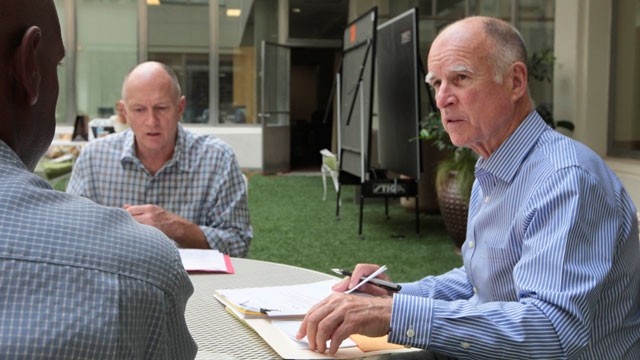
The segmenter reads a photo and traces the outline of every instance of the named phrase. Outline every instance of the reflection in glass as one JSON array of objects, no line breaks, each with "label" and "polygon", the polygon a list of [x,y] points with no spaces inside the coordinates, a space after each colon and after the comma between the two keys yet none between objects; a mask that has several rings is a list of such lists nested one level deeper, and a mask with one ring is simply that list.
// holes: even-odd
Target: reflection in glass
[{"label": "reflection in glass", "polygon": [[260,72],[264,78],[263,83],[264,90],[263,97],[264,100],[263,113],[268,115],[265,120],[267,125],[282,126],[288,126],[290,122],[289,120],[290,72],[290,49],[280,46],[265,43],[263,57],[264,55],[264,69]]},{"label": "reflection in glass", "polygon": [[79,114],[88,115],[90,119],[107,116],[113,113],[115,104],[121,97],[121,88],[124,75],[137,63],[137,0],[122,0],[117,3],[87,0],[76,1],[77,35],[77,66],[76,70],[77,78],[77,110]]},{"label": "reflection in glass", "polygon": [[171,67],[176,73],[186,100],[186,104],[183,119],[184,123],[210,123],[209,104],[209,83],[210,79],[209,64],[209,13],[206,3],[191,1],[163,1],[161,6],[148,6],[148,31],[149,35],[148,60],[161,62]]},{"label": "reflection in glass", "polygon": [[220,2],[219,20],[217,19],[219,26],[219,71],[218,78],[219,100],[219,112],[218,123],[223,124],[255,124],[257,119],[256,104],[256,54],[254,46],[255,33],[254,18],[254,0],[237,0]]}]

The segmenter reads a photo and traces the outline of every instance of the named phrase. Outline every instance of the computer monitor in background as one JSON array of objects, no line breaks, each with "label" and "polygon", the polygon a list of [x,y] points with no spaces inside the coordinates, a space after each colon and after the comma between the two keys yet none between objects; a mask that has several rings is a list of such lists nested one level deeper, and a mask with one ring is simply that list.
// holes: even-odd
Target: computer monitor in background
[{"label": "computer monitor in background", "polygon": [[419,180],[421,172],[420,143],[417,139],[419,134],[419,125],[421,116],[420,91],[424,78],[420,67],[418,29],[418,8],[413,8],[393,18],[378,26],[377,35],[377,57],[378,127],[377,137],[378,143],[378,160],[380,168]]},{"label": "computer monitor in background", "polygon": [[356,176],[362,181],[366,180],[370,165],[370,146],[374,78],[375,70],[377,13],[377,6],[346,25],[343,36],[343,53],[340,92],[339,158],[341,171]]}]

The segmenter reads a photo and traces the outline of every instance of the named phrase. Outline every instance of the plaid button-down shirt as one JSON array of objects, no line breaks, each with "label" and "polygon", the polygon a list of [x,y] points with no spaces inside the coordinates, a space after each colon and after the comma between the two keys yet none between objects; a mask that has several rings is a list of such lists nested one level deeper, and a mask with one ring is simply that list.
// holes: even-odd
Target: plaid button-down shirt
[{"label": "plaid button-down shirt", "polygon": [[124,210],[100,206],[88,200],[51,189],[45,180],[29,172],[14,152],[0,140],[0,359],[191,359],[195,357],[196,345],[189,333],[184,316],[186,303],[193,290],[174,243],[157,229],[139,224]]},{"label": "plaid button-down shirt", "polygon": [[84,147],[74,166],[67,192],[80,195],[107,206],[121,207],[125,204],[136,205],[155,204],[200,226],[206,237],[210,247],[232,256],[243,257],[247,255],[250,242],[252,238],[245,183],[234,153],[230,146],[213,136],[196,136],[178,125],[178,134],[173,157],[154,175],[149,174],[135,154],[134,133],[129,130],[92,141]]}]

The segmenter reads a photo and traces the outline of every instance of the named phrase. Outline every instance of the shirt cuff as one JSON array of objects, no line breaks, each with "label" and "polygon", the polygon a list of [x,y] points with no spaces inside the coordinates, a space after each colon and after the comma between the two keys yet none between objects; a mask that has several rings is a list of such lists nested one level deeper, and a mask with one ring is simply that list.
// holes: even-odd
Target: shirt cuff
[{"label": "shirt cuff", "polygon": [[412,282],[408,283],[401,283],[401,288],[400,293],[404,295],[406,295],[423,296],[420,284],[419,282]]},{"label": "shirt cuff", "polygon": [[388,341],[394,343],[414,347],[426,349],[430,342],[431,332],[430,334],[433,308],[433,301],[431,298],[404,294],[404,285],[402,294],[394,294],[393,300],[390,330]]}]

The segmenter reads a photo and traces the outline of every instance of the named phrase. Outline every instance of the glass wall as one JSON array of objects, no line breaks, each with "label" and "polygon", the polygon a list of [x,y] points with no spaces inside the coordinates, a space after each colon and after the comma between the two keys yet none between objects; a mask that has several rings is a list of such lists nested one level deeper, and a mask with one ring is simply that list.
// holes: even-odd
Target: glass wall
[{"label": "glass wall", "polygon": [[90,119],[97,118],[104,118],[114,113],[114,105],[121,97],[121,88],[123,77],[137,61],[137,0],[102,1],[88,0],[76,0],[76,34],[77,43],[75,56],[76,60],[76,101],[78,114],[87,115]]},{"label": "glass wall", "polygon": [[[127,71],[140,60],[155,60],[169,64],[177,72],[187,103],[183,121],[187,123],[217,125],[222,124],[260,124],[260,45],[262,41],[309,45],[313,41],[339,40],[343,29],[338,23],[346,23],[348,19],[375,6],[379,7],[380,23],[412,7],[419,6],[420,18],[421,59],[423,59],[437,31],[450,22],[468,15],[478,14],[498,16],[512,22],[521,29],[531,51],[535,52],[551,48],[553,43],[554,0],[455,0],[451,1],[421,0],[365,1],[250,0],[55,0],[63,26],[63,33],[69,61],[60,71],[61,92],[57,114],[58,123],[70,124],[78,113],[90,118],[105,117],[113,111],[114,104],[120,97],[122,80]],[[533,82],[532,92],[537,102],[550,105],[553,95],[550,81]],[[278,18],[286,22],[285,34],[281,33]]]},{"label": "glass wall", "polygon": [[612,67],[612,87],[610,93],[611,115],[609,147],[609,154],[618,156],[640,158],[640,122],[638,118],[640,114],[640,60],[640,0],[618,0],[614,4]]},{"label": "glass wall", "polygon": [[215,21],[218,25],[218,87],[218,99],[219,103],[217,124],[257,124],[256,93],[256,58],[255,41],[256,37],[255,16],[263,16],[256,13],[253,0],[236,0],[234,1],[218,1],[218,17]]},{"label": "glass wall", "polygon": [[209,8],[208,1],[176,1],[164,2],[160,4],[153,5],[147,1],[148,35],[148,43],[147,56],[148,60],[162,62],[171,67],[176,73],[186,100],[186,105],[182,120],[186,123],[209,123],[209,83],[210,79],[209,64],[209,47],[210,37]]}]

